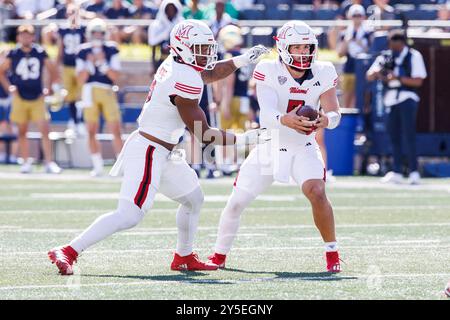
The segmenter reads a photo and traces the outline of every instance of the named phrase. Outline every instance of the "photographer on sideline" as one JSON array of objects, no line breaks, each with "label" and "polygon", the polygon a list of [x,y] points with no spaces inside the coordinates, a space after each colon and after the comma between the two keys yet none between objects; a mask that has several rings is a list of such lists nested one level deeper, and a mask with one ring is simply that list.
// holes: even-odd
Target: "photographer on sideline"
[{"label": "photographer on sideline", "polygon": [[389,50],[383,52],[376,59],[366,74],[368,81],[378,80],[382,80],[384,92],[384,105],[388,114],[388,132],[392,141],[394,165],[393,171],[389,172],[382,178],[382,182],[386,182],[401,183],[403,179],[402,172],[402,151],[406,154],[408,163],[409,175],[408,183],[413,184],[418,184],[420,179],[417,169],[416,142],[416,118],[418,107],[418,103],[420,99],[417,93],[418,88],[422,86],[423,81],[427,76],[426,70],[423,58],[420,52],[407,46],[407,38],[404,31],[396,29],[389,33]]}]

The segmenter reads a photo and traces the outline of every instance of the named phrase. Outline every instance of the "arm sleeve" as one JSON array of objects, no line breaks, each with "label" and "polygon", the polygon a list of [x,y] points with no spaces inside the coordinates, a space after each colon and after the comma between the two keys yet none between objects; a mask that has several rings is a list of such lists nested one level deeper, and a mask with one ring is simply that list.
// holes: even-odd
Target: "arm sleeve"
[{"label": "arm sleeve", "polygon": [[276,128],[281,126],[280,118],[283,114],[277,110],[278,99],[277,94],[275,90],[269,86],[257,80],[256,87],[256,91],[258,103],[260,107],[260,118],[262,124],[271,128]]},{"label": "arm sleeve", "polygon": [[326,92],[326,91],[337,86],[338,79],[338,75],[337,74],[334,66],[330,63],[330,65],[327,65],[325,69],[324,70],[324,80],[322,93]]}]

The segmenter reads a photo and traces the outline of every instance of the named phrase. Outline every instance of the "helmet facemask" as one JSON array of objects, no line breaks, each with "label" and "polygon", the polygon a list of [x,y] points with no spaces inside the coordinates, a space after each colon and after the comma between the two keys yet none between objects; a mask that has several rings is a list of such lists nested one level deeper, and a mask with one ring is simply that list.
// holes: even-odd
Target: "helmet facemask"
[{"label": "helmet facemask", "polygon": [[296,44],[292,44],[286,48],[283,52],[279,52],[283,62],[292,67],[300,70],[311,69],[314,62],[316,58],[316,48],[315,44],[310,44],[310,54],[294,54],[289,51],[290,47]]},{"label": "helmet facemask", "polygon": [[213,70],[218,59],[217,53],[218,49],[217,42],[212,44],[195,44],[191,46],[191,51],[194,58],[193,65],[202,69],[209,70]]}]

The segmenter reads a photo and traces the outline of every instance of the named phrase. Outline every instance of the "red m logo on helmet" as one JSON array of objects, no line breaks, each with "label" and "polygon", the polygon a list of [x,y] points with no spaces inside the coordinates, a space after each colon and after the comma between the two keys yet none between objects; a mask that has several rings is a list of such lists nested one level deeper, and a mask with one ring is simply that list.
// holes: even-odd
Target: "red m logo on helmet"
[{"label": "red m logo on helmet", "polygon": [[188,37],[190,30],[194,27],[191,25],[181,25],[178,29],[175,35],[177,37],[181,38],[188,39]]}]

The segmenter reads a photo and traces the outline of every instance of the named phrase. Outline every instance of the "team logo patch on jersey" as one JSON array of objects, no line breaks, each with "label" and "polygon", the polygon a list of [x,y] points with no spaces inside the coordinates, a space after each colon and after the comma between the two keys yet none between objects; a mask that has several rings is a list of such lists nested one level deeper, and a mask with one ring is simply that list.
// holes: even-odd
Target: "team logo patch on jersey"
[{"label": "team logo patch on jersey", "polygon": [[287,77],[283,76],[278,76],[278,81],[280,85],[284,85],[282,84],[286,83],[287,79]]}]

